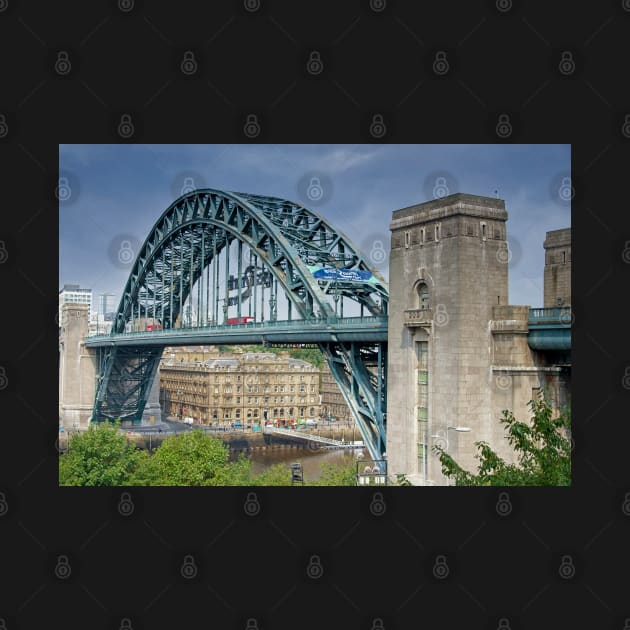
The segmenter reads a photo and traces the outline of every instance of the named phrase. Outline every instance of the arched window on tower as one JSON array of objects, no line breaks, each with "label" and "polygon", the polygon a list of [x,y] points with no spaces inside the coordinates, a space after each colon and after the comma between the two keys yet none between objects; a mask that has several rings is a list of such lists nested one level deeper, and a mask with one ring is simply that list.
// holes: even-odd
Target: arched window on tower
[{"label": "arched window on tower", "polygon": [[418,285],[417,289],[418,299],[418,306],[420,310],[429,309],[430,305],[429,300],[429,292],[428,287],[426,283],[423,282]]}]

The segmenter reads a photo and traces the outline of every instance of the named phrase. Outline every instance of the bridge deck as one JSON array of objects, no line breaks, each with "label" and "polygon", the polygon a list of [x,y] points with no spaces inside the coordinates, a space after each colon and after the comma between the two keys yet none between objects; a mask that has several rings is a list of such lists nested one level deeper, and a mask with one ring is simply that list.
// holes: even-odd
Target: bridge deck
[{"label": "bridge deck", "polygon": [[336,340],[344,342],[358,341],[367,342],[387,342],[387,316],[370,316],[366,317],[334,318],[306,320],[255,322],[244,324],[171,329],[152,331],[132,332],[110,335],[99,335],[87,337],[85,341],[86,347],[123,346],[167,346],[190,345],[207,343],[215,345],[281,343],[315,343]]},{"label": "bridge deck", "polygon": [[276,428],[277,427],[263,427],[263,433],[271,435],[282,435],[306,440],[312,442],[316,442],[321,444],[343,448],[364,448],[363,446],[337,440],[334,439],[302,432],[297,430]]}]

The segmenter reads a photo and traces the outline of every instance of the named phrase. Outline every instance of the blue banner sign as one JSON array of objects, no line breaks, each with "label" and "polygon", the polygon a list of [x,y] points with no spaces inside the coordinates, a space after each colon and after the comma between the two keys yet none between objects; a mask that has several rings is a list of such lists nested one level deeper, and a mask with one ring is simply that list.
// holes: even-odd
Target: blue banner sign
[{"label": "blue banner sign", "polygon": [[340,269],[333,267],[308,266],[309,271],[310,271],[315,279],[320,280],[326,280],[348,282],[376,282],[376,279],[370,271],[347,269]]}]

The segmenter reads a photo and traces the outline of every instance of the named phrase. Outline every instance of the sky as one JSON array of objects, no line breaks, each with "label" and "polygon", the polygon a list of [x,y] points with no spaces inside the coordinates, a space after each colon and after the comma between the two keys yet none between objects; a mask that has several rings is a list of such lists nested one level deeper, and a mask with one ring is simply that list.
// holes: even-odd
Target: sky
[{"label": "sky", "polygon": [[60,251],[60,288],[67,283],[93,289],[94,297],[103,292],[113,293],[116,307],[132,262],[156,220],[174,200],[189,189],[203,187],[276,196],[300,202],[323,216],[360,248],[386,279],[390,237],[389,224],[394,210],[457,192],[503,198],[508,213],[507,232],[511,257],[509,265],[509,303],[542,307],[543,301],[544,239],[547,231],[571,226],[570,145],[242,145],[82,145],[60,145],[59,215]]}]

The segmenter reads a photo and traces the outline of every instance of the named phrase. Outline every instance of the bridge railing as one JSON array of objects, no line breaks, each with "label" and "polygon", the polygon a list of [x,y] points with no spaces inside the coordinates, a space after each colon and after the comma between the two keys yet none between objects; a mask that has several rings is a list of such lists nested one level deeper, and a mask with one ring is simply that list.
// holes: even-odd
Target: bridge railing
[{"label": "bridge railing", "polygon": [[528,320],[529,325],[556,324],[570,326],[572,322],[572,314],[570,305],[565,307],[535,308],[530,308]]},{"label": "bridge railing", "polygon": [[196,326],[177,328],[171,328],[148,331],[126,331],[122,333],[117,333],[89,335],[91,339],[106,339],[110,337],[119,335],[142,338],[149,337],[158,337],[178,335],[188,335],[191,331],[200,332],[206,332],[232,330],[238,332],[260,329],[279,328],[327,327],[350,326],[361,326],[370,327],[387,324],[387,316],[365,316],[363,317],[335,317],[289,320],[270,320],[263,322],[250,322],[242,324],[219,324],[207,326]]}]

